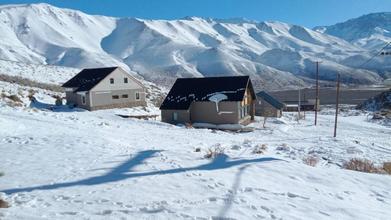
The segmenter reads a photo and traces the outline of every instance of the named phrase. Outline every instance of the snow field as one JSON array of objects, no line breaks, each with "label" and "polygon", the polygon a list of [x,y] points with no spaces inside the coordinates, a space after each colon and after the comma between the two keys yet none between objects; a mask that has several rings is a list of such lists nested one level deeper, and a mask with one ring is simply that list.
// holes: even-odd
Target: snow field
[{"label": "snow field", "polygon": [[[0,138],[1,168],[5,175],[0,178],[0,196],[10,202],[12,207],[0,211],[1,219],[206,219],[387,219],[390,214],[390,176],[362,173],[340,169],[338,165],[352,157],[363,157],[379,163],[391,160],[390,128],[366,121],[365,115],[341,117],[338,139],[331,138],[333,115],[320,114],[318,128],[312,125],[313,115],[307,113],[307,120],[296,123],[294,115],[286,114],[282,119],[268,120],[266,129],[262,129],[262,120],[251,125],[258,128],[252,133],[238,133],[178,127],[159,122],[120,118],[111,110],[91,112],[54,112],[4,106],[0,110]],[[210,148],[217,146],[224,147],[226,155],[212,159],[204,159],[204,153]],[[305,165],[301,160],[310,154],[322,158],[315,168]],[[262,155],[252,153],[255,148],[263,144],[268,147]],[[143,110],[123,109],[129,113]],[[195,152],[195,148],[201,148],[201,152]]]}]

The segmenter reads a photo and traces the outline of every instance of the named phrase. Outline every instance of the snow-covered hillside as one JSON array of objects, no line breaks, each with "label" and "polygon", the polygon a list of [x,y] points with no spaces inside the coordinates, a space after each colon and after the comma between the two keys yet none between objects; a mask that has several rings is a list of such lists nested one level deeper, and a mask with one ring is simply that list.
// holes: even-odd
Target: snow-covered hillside
[{"label": "snow-covered hillside", "polygon": [[251,75],[257,87],[264,89],[290,88],[308,84],[315,75],[315,60],[323,60],[321,67],[321,79],[334,80],[337,72],[341,73],[343,81],[348,83],[375,84],[382,81],[378,74],[369,70],[352,69],[350,63],[357,62],[356,56],[361,56],[363,59],[370,56],[367,50],[341,39],[299,26],[278,22],[255,22],[244,20],[234,20],[206,19],[191,17],[178,20],[150,20],[131,18],[117,18],[88,15],[79,11],[58,8],[45,4],[31,4],[27,5],[10,5],[0,6],[0,58],[10,60],[41,64],[51,64],[78,68],[119,65],[132,70],[142,76],[147,80],[169,85],[176,77],[197,76],[235,75],[240,74]]},{"label": "snow-covered hillside", "polygon": [[383,13],[374,13],[365,15],[343,22],[331,26],[315,27],[314,29],[320,32],[325,33],[341,38],[358,46],[370,49],[379,49],[385,45],[386,43],[391,41],[391,12],[385,12]]},{"label": "snow-covered hillside", "polygon": [[[381,48],[385,47],[387,43],[391,42],[391,12],[385,12],[383,13],[374,13],[366,15],[333,25],[329,26],[317,27],[313,28],[319,32],[335,36],[345,40],[359,47],[365,48],[373,55],[377,54]],[[391,61],[391,56],[387,56],[381,57],[377,56],[370,62],[360,67],[367,69],[374,70],[391,79],[391,73],[390,69]],[[358,66],[368,60],[367,54],[357,54],[356,55],[345,59],[340,63],[354,67]],[[391,51],[391,45],[385,49],[386,53]]]},{"label": "snow-covered hillside", "polygon": [[[332,138],[333,115],[320,113],[318,127],[313,126],[313,114],[307,114],[307,119],[298,123],[291,114],[287,114],[281,119],[268,121],[267,128],[262,128],[262,120],[251,125],[259,129],[249,133],[236,133],[179,127],[155,121],[124,119],[114,115],[117,110],[107,110],[92,112],[71,110],[55,112],[32,108],[0,106],[0,171],[4,173],[0,178],[0,198],[10,203],[10,208],[0,210],[0,219],[183,219],[345,219],[362,219],[369,220],[388,219],[391,214],[391,176],[348,171],[339,167],[343,162],[356,157],[373,160],[377,164],[391,160],[390,128],[367,121],[367,117],[362,114],[345,114],[340,117],[338,138]],[[204,158],[208,148],[225,148],[225,154],[213,159]],[[307,166],[301,161],[309,156],[318,158],[319,162],[315,167]],[[38,91],[40,98],[49,102],[44,93]],[[255,154],[263,149],[264,154]]]},{"label": "snow-covered hillside", "polygon": [[[36,90],[37,84],[43,83],[43,89],[49,90],[53,86],[57,88],[56,91],[47,91],[46,93],[63,97],[64,93],[58,93],[61,85],[77,74],[81,69],[49,65],[29,64],[20,62],[0,60],[0,83],[3,84],[1,75],[10,76],[11,81],[15,81],[13,86],[2,86],[0,91],[4,91],[16,94],[19,92],[11,92],[20,90],[26,92],[30,89]],[[128,70],[128,72],[138,79],[147,88],[147,102],[149,106],[159,106],[164,96],[168,92],[166,88],[160,87],[153,83],[145,80],[137,74]],[[11,78],[13,77],[19,77],[17,78]]]}]

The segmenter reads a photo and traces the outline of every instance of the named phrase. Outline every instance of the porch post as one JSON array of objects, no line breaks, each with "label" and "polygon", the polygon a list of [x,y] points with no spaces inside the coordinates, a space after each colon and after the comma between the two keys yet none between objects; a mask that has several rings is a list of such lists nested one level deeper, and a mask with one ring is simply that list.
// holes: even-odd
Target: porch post
[{"label": "porch post", "polygon": [[255,109],[256,105],[254,104],[257,103],[253,100],[252,99],[251,106],[251,111],[250,116],[251,114],[251,120],[254,120],[255,118]]}]

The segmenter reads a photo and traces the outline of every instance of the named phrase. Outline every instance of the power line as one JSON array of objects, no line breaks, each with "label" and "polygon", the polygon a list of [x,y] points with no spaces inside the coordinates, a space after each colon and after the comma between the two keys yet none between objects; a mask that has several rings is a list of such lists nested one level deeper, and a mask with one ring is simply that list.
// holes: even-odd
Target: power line
[{"label": "power line", "polygon": [[365,65],[371,61],[377,56],[381,55],[383,50],[389,46],[390,44],[391,46],[391,42],[387,42],[389,43],[386,43],[386,45],[380,49],[380,51],[374,55],[369,59],[363,63],[357,68],[360,69]]}]

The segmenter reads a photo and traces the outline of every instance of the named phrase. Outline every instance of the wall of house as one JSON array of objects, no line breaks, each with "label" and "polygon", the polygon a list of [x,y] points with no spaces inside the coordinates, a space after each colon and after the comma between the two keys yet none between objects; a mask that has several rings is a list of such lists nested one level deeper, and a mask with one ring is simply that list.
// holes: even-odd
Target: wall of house
[{"label": "wall of house", "polygon": [[66,91],[65,94],[66,92],[66,96],[67,104],[78,104],[77,99],[77,94],[71,91]]},{"label": "wall of house", "polygon": [[282,115],[282,111],[279,109],[277,109],[273,106],[267,102],[263,99],[260,98],[261,104],[259,104],[259,101],[256,105],[256,114],[257,116],[268,117],[281,117]]},{"label": "wall of house", "polygon": [[[105,91],[118,90],[139,89],[143,89],[143,86],[134,77],[130,75],[120,68],[117,68],[110,74],[104,79],[95,86],[91,91]],[[128,83],[124,83],[124,78],[128,78]],[[114,84],[111,84],[110,81],[111,78],[114,79]]]},{"label": "wall of house", "polygon": [[[66,91],[66,96],[67,104],[75,104],[79,107],[81,108],[90,109],[90,95],[88,92],[82,93],[75,93],[71,91]],[[85,96],[85,103],[82,102],[82,96]]]},{"label": "wall of house", "polygon": [[[181,124],[190,123],[190,111],[186,110],[161,110],[161,121],[164,122],[174,124]],[[173,115],[175,113],[177,113],[177,119],[175,122]]]},{"label": "wall of house", "polygon": [[[130,89],[126,90],[122,90],[102,91],[91,91],[90,93],[91,97],[91,101],[90,106],[93,107],[112,105],[124,104],[129,103],[129,104],[137,102],[138,103],[142,103],[146,104],[145,101],[145,94],[143,89]],[[140,99],[138,100],[136,99],[136,95],[137,91],[139,93]],[[113,96],[118,96],[119,98],[118,99],[114,99]],[[127,95],[129,97],[123,97],[123,95]]]},{"label": "wall of house", "polygon": [[190,107],[190,118],[193,124],[194,123],[198,122],[202,123],[223,124],[235,124],[239,123],[240,118],[239,117],[239,102],[225,102],[223,101],[218,104],[219,112],[217,112],[216,103],[212,102],[193,102]]},{"label": "wall of house", "polygon": [[[91,100],[89,103],[89,109],[94,110],[98,109],[119,108],[125,107],[146,106],[146,95],[144,87],[133,77],[124,71],[122,69],[118,68],[109,75],[98,84],[94,88],[90,90],[90,94]],[[128,78],[128,83],[124,83],[124,78]],[[136,93],[139,93],[139,100],[136,99]],[[110,83],[110,79],[115,79],[113,84]],[[118,96],[118,99],[113,98],[113,96]],[[123,95],[127,95],[127,97],[123,97]]]}]

